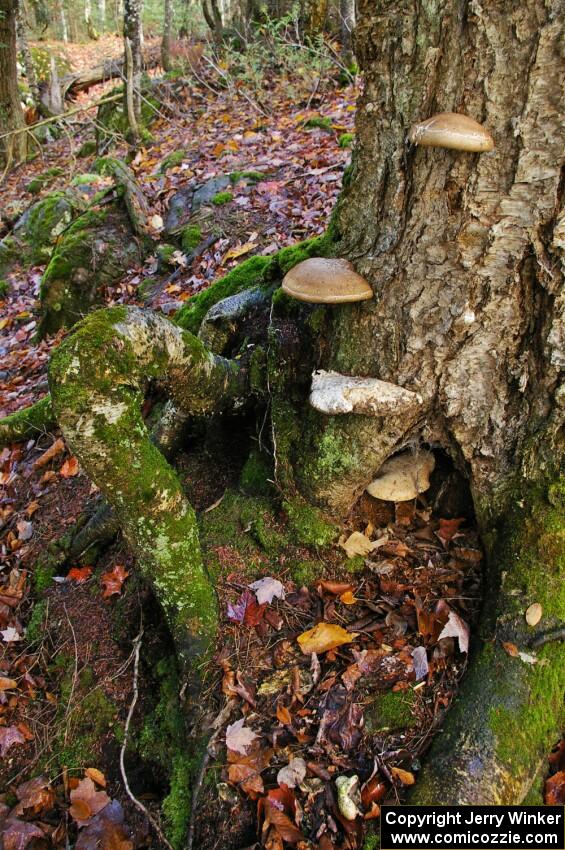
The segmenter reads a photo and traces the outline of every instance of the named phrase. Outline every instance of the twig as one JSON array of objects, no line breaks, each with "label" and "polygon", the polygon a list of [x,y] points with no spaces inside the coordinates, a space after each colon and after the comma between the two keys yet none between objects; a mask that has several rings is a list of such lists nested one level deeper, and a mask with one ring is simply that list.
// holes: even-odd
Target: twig
[{"label": "twig", "polygon": [[39,127],[58,121],[66,120],[69,116],[98,107],[106,103],[113,102],[122,98],[122,93],[110,96],[83,106],[77,107],[59,115],[49,117],[26,127],[13,130],[0,134],[0,139],[26,132],[30,132]]},{"label": "twig", "polygon": [[120,752],[120,771],[126,792],[136,808],[146,816],[159,839],[169,850],[173,850],[172,846],[165,836],[161,828],[145,806],[135,797],[130,787],[125,768],[125,754],[128,741],[129,729],[137,701],[138,697],[138,689],[139,659],[144,629],[142,625],[140,631],[133,642],[134,653],[133,690],[133,697],[129,709],[124,730],[124,738]]},{"label": "twig", "polygon": [[539,635],[530,642],[530,648],[538,648],[550,642],[565,640],[565,627],[561,627]]}]

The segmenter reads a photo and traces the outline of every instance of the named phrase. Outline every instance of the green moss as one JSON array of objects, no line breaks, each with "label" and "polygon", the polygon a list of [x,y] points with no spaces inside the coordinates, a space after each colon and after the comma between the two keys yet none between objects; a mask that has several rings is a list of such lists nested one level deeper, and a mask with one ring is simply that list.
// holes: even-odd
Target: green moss
[{"label": "green moss", "polygon": [[376,827],[369,825],[367,828],[368,832],[365,838],[363,846],[363,850],[379,850],[380,846],[380,833],[378,832]]},{"label": "green moss", "polygon": [[216,206],[221,206],[227,204],[233,200],[233,193],[225,191],[227,192],[218,192],[212,199],[212,203]]},{"label": "green moss", "polygon": [[234,185],[241,180],[245,180],[251,184],[255,184],[265,179],[265,174],[260,172],[252,171],[236,171],[229,174],[230,180]]},{"label": "green moss", "polygon": [[349,148],[353,146],[354,141],[355,137],[353,133],[343,133],[339,138],[338,143],[340,148]]},{"label": "green moss", "polygon": [[331,255],[332,245],[332,239],[328,232],[322,236],[312,238],[280,250],[274,257],[278,264],[281,274],[284,275],[293,267],[304,260],[313,257],[323,257]]},{"label": "green moss", "polygon": [[32,644],[41,639],[45,628],[45,623],[47,608],[47,604],[45,600],[40,600],[35,603],[30,618],[26,627],[26,639],[28,643]]},{"label": "green moss", "polygon": [[81,158],[85,158],[95,154],[97,151],[97,146],[95,140],[87,140],[82,144],[77,153],[77,156]]},{"label": "green moss", "polygon": [[364,571],[365,567],[365,559],[361,556],[357,555],[352,558],[346,558],[344,565],[345,570],[353,575],[359,575]]},{"label": "green moss", "polygon": [[190,299],[178,312],[175,317],[175,323],[193,333],[197,333],[203,318],[209,309],[219,301],[229,296],[256,285],[265,286],[271,279],[271,273],[274,267],[272,259],[260,256],[255,256],[242,263],[222,278],[213,283],[209,288]]},{"label": "green moss", "polygon": [[199,225],[187,225],[181,232],[181,247],[185,253],[190,253],[199,245],[202,240],[202,231]]},{"label": "green moss", "polygon": [[187,155],[186,151],[181,149],[172,152],[164,158],[160,166],[159,171],[161,174],[165,174],[168,169],[179,166],[183,161]]},{"label": "green moss", "polygon": [[193,762],[182,753],[176,753],[173,757],[170,779],[170,791],[163,801],[162,810],[165,822],[166,836],[175,850],[181,850],[185,843],[190,814],[191,798],[192,794],[191,789],[195,774]]},{"label": "green moss", "polygon": [[86,185],[95,184],[100,182],[100,175],[95,173],[90,173],[86,172],[75,176],[71,182],[71,186],[81,186]]},{"label": "green moss", "polygon": [[8,295],[10,288],[9,282],[8,281],[4,279],[0,279],[0,298],[4,298]]},{"label": "green moss", "polygon": [[0,420],[0,448],[10,443],[26,440],[33,436],[37,436],[38,432],[54,427],[55,419],[51,404],[51,396],[47,396],[32,405],[7,416]]},{"label": "green moss", "polygon": [[137,294],[139,298],[145,301],[151,295],[151,291],[157,282],[157,278],[151,277],[147,277],[140,283],[137,290]]},{"label": "green moss", "polygon": [[315,583],[324,572],[324,567],[321,562],[311,561],[301,561],[291,566],[291,574],[294,581],[298,586],[309,586]]},{"label": "green moss", "polygon": [[166,243],[163,243],[157,246],[156,253],[159,264],[162,267],[171,265],[173,255],[178,250],[175,245],[170,244]]},{"label": "green moss", "polygon": [[52,192],[30,209],[22,236],[28,249],[31,262],[38,263],[45,263],[51,255],[56,242],[70,224],[75,213],[74,206],[67,194],[63,192]]},{"label": "green moss", "polygon": [[289,524],[294,534],[296,541],[301,544],[317,546],[323,546],[331,544],[336,538],[338,533],[337,527],[327,521],[315,507],[297,497],[285,500],[283,504],[284,509],[288,516]]},{"label": "green moss", "polygon": [[27,191],[33,194],[39,194],[45,187],[51,183],[58,177],[64,173],[62,168],[58,167],[53,167],[41,173],[31,180],[26,187]]},{"label": "green moss", "polygon": [[306,120],[303,126],[307,129],[321,129],[327,131],[332,131],[332,120],[328,117],[313,117]]},{"label": "green moss", "polygon": [[273,476],[272,466],[264,454],[257,449],[252,449],[240,475],[240,485],[245,492],[252,495],[267,496],[272,492],[272,485],[271,481]]},{"label": "green moss", "polygon": [[371,734],[384,730],[398,730],[411,728],[416,724],[417,720],[414,714],[415,693],[412,689],[407,691],[389,691],[379,694],[365,711],[365,720],[367,731]]}]

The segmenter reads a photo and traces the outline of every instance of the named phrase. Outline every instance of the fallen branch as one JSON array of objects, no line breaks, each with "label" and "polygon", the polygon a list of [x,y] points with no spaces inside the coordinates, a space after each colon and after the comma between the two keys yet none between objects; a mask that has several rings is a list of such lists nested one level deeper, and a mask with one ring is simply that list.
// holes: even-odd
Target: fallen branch
[{"label": "fallen branch", "polygon": [[32,132],[39,127],[44,126],[59,121],[65,120],[71,116],[100,106],[106,103],[113,102],[122,99],[122,92],[82,106],[74,108],[62,114],[49,117],[33,124],[0,134],[0,139],[2,139],[25,132]]}]

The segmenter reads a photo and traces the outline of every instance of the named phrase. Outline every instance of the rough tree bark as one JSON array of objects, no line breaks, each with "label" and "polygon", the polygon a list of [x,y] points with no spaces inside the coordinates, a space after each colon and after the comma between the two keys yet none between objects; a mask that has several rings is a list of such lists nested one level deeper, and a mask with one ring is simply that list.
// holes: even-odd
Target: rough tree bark
[{"label": "rough tree bark", "polygon": [[355,0],[340,0],[339,8],[340,16],[341,40],[341,45],[342,59],[347,68],[352,67],[354,60],[354,56],[352,46],[352,37],[355,26]]},{"label": "rough tree bark", "polygon": [[171,47],[173,20],[174,9],[173,6],[173,0],[165,0],[164,5],[163,30],[161,48],[161,63],[164,70],[168,72],[172,69],[171,58]]},{"label": "rough tree bark", "polygon": [[[485,611],[481,626],[484,642],[477,648],[460,698],[461,708],[452,712],[417,788],[415,801],[450,803],[517,803],[522,797],[561,717],[565,666],[562,646],[547,646],[542,663],[531,667],[504,654],[501,639],[527,646],[523,612],[529,603],[543,600],[549,627],[565,620],[563,529],[563,429],[565,398],[564,181],[563,22],[558,1],[529,0],[518,8],[509,2],[435,2],[416,6],[408,1],[361,0],[355,51],[367,78],[357,117],[358,148],[336,219],[339,255],[348,257],[375,288],[375,300],[334,310],[326,336],[325,354],[316,365],[350,374],[378,377],[419,393],[425,402],[419,415],[378,420],[360,416],[326,417],[314,413],[300,426],[295,455],[295,482],[306,498],[336,517],[344,516],[386,457],[403,446],[425,442],[446,451],[469,481],[489,560]],[[494,153],[479,155],[409,145],[406,134],[411,123],[440,111],[465,112],[487,125],[497,142]]]},{"label": "rough tree bark", "polygon": [[[565,650],[557,641],[544,644],[533,666],[503,652],[503,640],[528,648],[524,611],[531,602],[543,603],[545,629],[561,626],[565,618],[565,476],[563,472],[565,387],[564,190],[563,22],[559,16],[559,0],[527,0],[519,8],[505,0],[488,3],[434,0],[422,6],[406,0],[361,0],[355,50],[367,79],[357,118],[358,149],[328,238],[316,248],[349,258],[374,287],[373,301],[312,310],[277,294],[271,313],[268,360],[276,476],[283,493],[341,521],[387,457],[401,448],[425,443],[446,454],[469,482],[488,562],[484,611],[467,679],[416,787],[415,803],[515,803],[522,800],[563,716]],[[162,378],[179,408],[189,411],[239,403],[251,389],[243,366],[214,357],[166,321],[120,308],[91,316],[54,354],[50,378],[54,409],[74,450],[119,515],[129,537],[136,545],[175,627],[177,614],[158,576],[170,576],[170,552],[176,552],[174,581],[193,574],[198,545],[180,487],[163,457],[151,446],[138,412],[145,377]],[[350,375],[371,376],[415,392],[423,401],[401,415],[319,414],[307,405],[310,369],[322,367]],[[495,137],[496,151],[481,155],[409,145],[406,134],[412,122],[443,110],[466,112],[486,124]],[[180,525],[166,526],[172,494]]]},{"label": "rough tree bark", "polygon": [[[0,0],[0,124],[4,132],[23,128],[25,124],[18,86],[16,29],[17,23],[18,5],[17,0]],[[20,133],[3,140],[0,149],[0,156],[7,165],[25,159],[27,151],[27,142],[26,133]]]},{"label": "rough tree bark", "polygon": [[26,28],[26,23],[24,16],[23,4],[19,2],[17,12],[16,26],[17,38],[17,43],[23,57],[26,79],[34,105],[39,104],[39,88],[35,72],[32,56],[27,37]]},{"label": "rough tree bark", "polygon": [[138,125],[141,118],[141,80],[142,62],[141,39],[141,14],[143,4],[142,0],[124,0],[124,33],[126,68],[128,67],[127,56],[128,56],[127,43],[129,42],[132,56],[131,71],[131,87],[126,83],[124,94],[125,99],[124,108],[128,112],[128,97],[132,99],[136,122]]}]

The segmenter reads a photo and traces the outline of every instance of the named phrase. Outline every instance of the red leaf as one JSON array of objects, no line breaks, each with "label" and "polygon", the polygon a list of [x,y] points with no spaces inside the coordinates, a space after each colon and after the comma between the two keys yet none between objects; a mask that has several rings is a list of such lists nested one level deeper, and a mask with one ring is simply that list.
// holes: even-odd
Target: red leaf
[{"label": "red leaf", "polygon": [[78,461],[76,457],[71,457],[64,462],[59,472],[62,477],[67,478],[73,477],[77,475],[79,471],[79,466]]},{"label": "red leaf", "polygon": [[77,583],[84,583],[89,579],[93,571],[91,566],[85,566],[81,568],[76,567],[71,569],[65,578],[69,581],[73,581]]},{"label": "red leaf", "polygon": [[106,599],[113,595],[121,593],[122,587],[126,579],[130,574],[123,565],[118,564],[111,570],[103,574],[100,581],[103,588],[103,598]]}]

